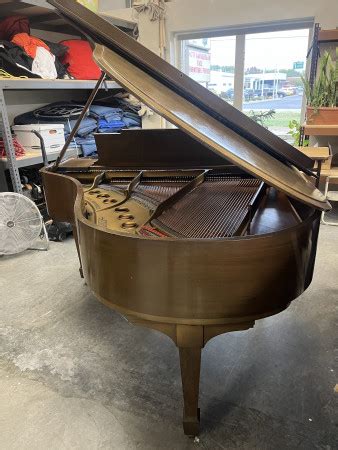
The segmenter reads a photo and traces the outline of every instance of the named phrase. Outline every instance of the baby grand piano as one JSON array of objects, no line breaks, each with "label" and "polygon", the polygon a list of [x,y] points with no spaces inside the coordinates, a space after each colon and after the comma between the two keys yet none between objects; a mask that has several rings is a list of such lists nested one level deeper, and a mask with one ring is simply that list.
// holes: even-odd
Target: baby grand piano
[{"label": "baby grand piano", "polygon": [[[202,347],[212,338],[223,333],[252,328],[256,320],[281,312],[310,285],[313,273],[321,211],[331,207],[316,186],[311,160],[196,83],[117,29],[73,0],[49,0],[62,16],[82,30],[91,41],[94,49],[94,58],[103,71],[178,128],[165,130],[124,131],[120,134],[97,136],[98,159],[73,159],[62,162],[63,151],[55,164],[43,169],[42,173],[49,213],[56,220],[73,223],[82,272],[88,287],[99,300],[122,314],[135,324],[158,330],[170,337],[179,349],[184,402],[183,425],[185,434],[198,435],[200,416],[198,406],[199,380]],[[95,90],[87,105],[93,100]]]}]

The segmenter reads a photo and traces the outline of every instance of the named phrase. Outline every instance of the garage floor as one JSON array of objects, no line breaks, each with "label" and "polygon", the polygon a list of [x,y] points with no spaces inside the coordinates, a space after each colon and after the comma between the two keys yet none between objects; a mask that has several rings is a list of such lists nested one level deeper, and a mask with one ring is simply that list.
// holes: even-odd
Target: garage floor
[{"label": "garage floor", "polygon": [[319,242],[319,249],[314,282],[308,291],[284,313],[258,322],[253,330],[223,335],[208,343],[203,353],[200,394],[202,429],[198,444],[183,435],[181,425],[182,401],[177,350],[169,339],[157,332],[132,326],[121,317],[95,300],[78,275],[78,262],[72,238],[63,243],[52,243],[49,252],[29,251],[16,257],[0,258],[0,324],[1,330],[0,352],[0,424],[1,448],[6,450],[19,449],[188,449],[192,448],[215,449],[337,449],[337,399],[334,361],[338,359],[337,328],[338,228],[323,226]]}]

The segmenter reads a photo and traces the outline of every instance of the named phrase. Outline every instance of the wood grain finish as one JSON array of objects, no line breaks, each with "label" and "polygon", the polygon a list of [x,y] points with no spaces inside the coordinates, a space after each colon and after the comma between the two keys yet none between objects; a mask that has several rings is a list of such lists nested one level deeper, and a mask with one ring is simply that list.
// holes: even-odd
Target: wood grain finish
[{"label": "wood grain finish", "polygon": [[[87,283],[97,297],[112,307],[128,315],[132,314],[141,319],[160,322],[188,324],[221,324],[254,320],[280,311],[303,292],[311,282],[319,222],[319,213],[308,208],[306,219],[297,224],[292,214],[287,223],[285,211],[281,210],[284,223],[281,231],[281,220],[277,213],[283,203],[280,198],[285,199],[282,193],[278,195],[278,201],[271,197],[269,207],[271,214],[261,217],[255,227],[269,230],[268,234],[213,240],[199,240],[153,239],[113,232],[92,223],[83,217],[83,194],[81,184],[72,178],[43,171],[43,175],[49,211],[56,220],[68,220],[77,224],[83,270]],[[62,201],[66,196],[74,198],[75,191],[78,195],[75,204],[75,216],[67,202]]]},{"label": "wood grain finish", "polygon": [[318,40],[320,43],[329,42],[338,42],[338,29],[333,29],[329,30],[320,30],[319,33]]},{"label": "wood grain finish", "polygon": [[336,125],[313,125],[305,124],[304,127],[304,134],[310,136],[338,136],[338,124]]},{"label": "wood grain finish", "polygon": [[173,340],[179,349],[184,400],[183,423],[184,432],[189,435],[198,435],[200,418],[198,402],[201,351],[206,342],[222,333],[250,328],[256,320],[282,311],[309,286],[313,274],[320,218],[320,212],[303,205],[297,209],[296,218],[285,194],[270,190],[269,195],[255,216],[251,231],[266,233],[259,235],[222,239],[187,240],[144,238],[140,236],[129,236],[110,231],[87,220],[83,215],[84,192],[80,182],[71,177],[43,169],[42,173],[49,212],[55,220],[66,220],[75,224],[77,231],[76,235],[84,277],[88,286],[98,299],[108,306],[122,313],[133,323],[163,332]]},{"label": "wood grain finish", "polygon": [[[161,169],[165,168],[180,169],[184,168],[191,169],[195,168],[222,167],[228,164],[223,157],[221,157],[179,129],[152,129],[132,130],[130,129],[114,135],[114,156],[113,167],[121,169],[130,169],[135,168],[141,170]],[[108,168],[112,163],[112,140],[110,134],[98,133],[95,136],[96,144],[99,149],[99,159],[94,165]]]}]

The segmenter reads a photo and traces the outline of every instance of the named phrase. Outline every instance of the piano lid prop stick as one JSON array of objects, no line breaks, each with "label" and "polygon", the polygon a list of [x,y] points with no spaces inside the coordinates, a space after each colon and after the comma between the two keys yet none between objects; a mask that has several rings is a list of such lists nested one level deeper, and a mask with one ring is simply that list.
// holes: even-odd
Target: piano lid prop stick
[{"label": "piano lid prop stick", "polygon": [[78,130],[81,123],[89,108],[94,100],[96,95],[105,79],[106,75],[104,72],[101,72],[101,75],[97,82],[86,103],[82,111],[68,137],[59,155],[51,169],[53,171],[57,170],[70,144]]}]

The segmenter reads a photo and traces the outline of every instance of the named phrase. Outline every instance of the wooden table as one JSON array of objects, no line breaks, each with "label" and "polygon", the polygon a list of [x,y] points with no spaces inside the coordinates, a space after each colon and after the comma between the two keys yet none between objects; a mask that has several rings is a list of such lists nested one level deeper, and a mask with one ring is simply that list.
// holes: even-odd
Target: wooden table
[{"label": "wooden table", "polygon": [[316,186],[318,187],[320,180],[321,171],[323,162],[328,161],[331,157],[330,149],[327,147],[297,147],[297,149],[314,161],[317,163],[317,169],[316,173],[317,175]]},{"label": "wooden table", "polygon": [[304,130],[303,131],[305,136],[338,136],[338,124],[336,125],[314,125],[304,124],[303,128]]}]

